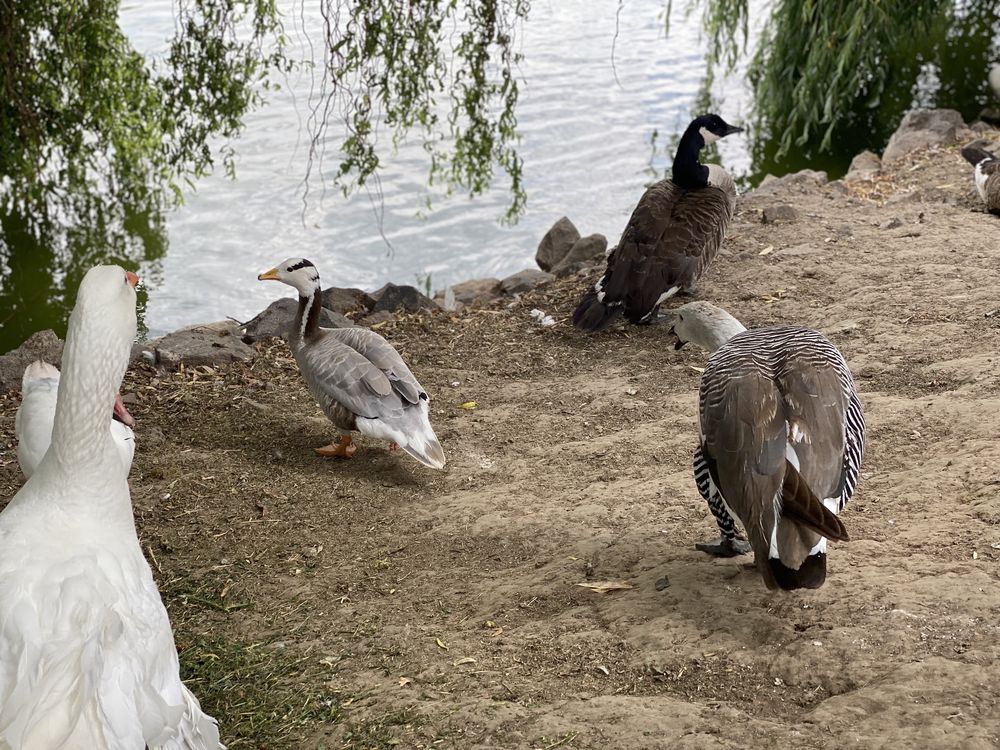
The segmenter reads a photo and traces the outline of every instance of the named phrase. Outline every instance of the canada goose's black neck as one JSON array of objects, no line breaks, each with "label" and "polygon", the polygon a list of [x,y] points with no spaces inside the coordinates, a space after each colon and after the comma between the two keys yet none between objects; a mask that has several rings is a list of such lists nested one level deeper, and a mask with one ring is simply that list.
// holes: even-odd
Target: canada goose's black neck
[{"label": "canada goose's black neck", "polygon": [[705,142],[697,125],[692,123],[683,134],[676,151],[672,169],[672,181],[679,186],[686,188],[699,188],[708,186],[708,169],[699,163],[699,153]]},{"label": "canada goose's black neck", "polygon": [[320,330],[319,322],[322,305],[322,298],[318,284],[308,296],[299,295],[299,303],[293,326],[293,339],[300,342],[308,340],[316,336]]}]

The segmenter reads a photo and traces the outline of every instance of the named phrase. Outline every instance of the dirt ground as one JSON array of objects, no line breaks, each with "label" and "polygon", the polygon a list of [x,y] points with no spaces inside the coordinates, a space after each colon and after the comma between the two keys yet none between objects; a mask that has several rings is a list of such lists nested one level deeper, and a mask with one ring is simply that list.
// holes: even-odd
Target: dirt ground
[{"label": "dirt ground", "polygon": [[[745,558],[714,560],[693,549],[717,530],[692,480],[697,386],[705,354],[692,346],[674,352],[664,327],[630,327],[587,338],[565,322],[590,277],[564,280],[527,295],[511,307],[399,319],[382,326],[432,396],[432,418],[450,461],[440,473],[364,439],[353,461],[321,460],[310,451],[333,436],[282,342],[265,346],[253,367],[163,375],[136,364],[122,389],[135,394],[138,450],[130,479],[138,529],[172,617],[185,677],[219,724],[229,748],[902,748],[994,748],[1000,746],[1000,394],[1000,220],[983,212],[972,191],[971,168],[951,148],[914,154],[889,176],[843,188],[808,186],[743,199],[723,251],[700,284],[699,297],[721,304],[749,325],[792,322],[824,329],[850,360],[870,424],[860,490],[842,516],[853,541],[831,549],[828,583],[816,592],[768,592]],[[0,503],[21,485],[12,445],[17,394],[0,400]],[[794,224],[761,224],[762,207],[791,203],[802,215]],[[540,330],[527,313],[536,306],[557,317],[558,326]],[[577,584],[622,581],[632,588],[601,594]]]}]

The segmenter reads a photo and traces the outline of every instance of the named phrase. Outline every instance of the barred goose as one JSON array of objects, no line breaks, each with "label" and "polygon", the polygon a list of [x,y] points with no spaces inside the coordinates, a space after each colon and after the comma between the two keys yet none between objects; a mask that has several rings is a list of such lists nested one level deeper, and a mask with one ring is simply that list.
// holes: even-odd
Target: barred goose
[{"label": "barred goose", "polygon": [[[848,533],[836,515],[845,507],[857,485],[864,446],[865,425],[863,412],[847,362],[834,345],[817,331],[791,326],[772,326],[747,331],[742,324],[726,312],[706,302],[693,302],[677,308],[672,330],[678,339],[677,349],[690,340],[711,352],[700,386],[699,421],[700,443],[694,455],[694,473],[699,492],[707,500],[723,536],[714,543],[696,545],[703,551],[724,557],[753,550],[757,567],[769,589],[819,588],[825,580],[827,540],[848,541]],[[736,521],[741,521],[749,536],[749,545],[737,535]]]},{"label": "barred goose", "polygon": [[[22,400],[15,417],[15,429],[18,462],[25,477],[29,479],[49,447],[55,415],[60,374],[56,367],[42,360],[27,365],[22,380]],[[132,428],[134,420],[125,407],[120,396],[116,394],[110,422],[110,430],[114,446],[120,461],[129,470],[134,456],[135,444]]]},{"label": "barred goose", "polygon": [[608,257],[606,272],[591,290],[586,293],[573,314],[573,323],[587,332],[601,331],[613,324],[622,313],[633,323],[649,323],[662,302],[683,289],[690,292],[718,251],[734,212],[736,193],[732,177],[719,165],[703,165],[698,161],[701,149],[719,139],[743,130],[728,124],[716,114],[699,116],[691,122],[679,142],[673,163],[671,179],[658,182],[645,191],[633,212],[616,248]]},{"label": "barred goose", "polygon": [[259,280],[276,280],[291,286],[299,292],[299,305],[290,333],[289,344],[308,387],[326,415],[343,434],[339,441],[314,450],[320,456],[351,458],[355,450],[350,432],[356,430],[366,435],[391,441],[393,451],[398,446],[427,467],[442,469],[447,461],[429,421],[429,397],[394,348],[380,335],[366,328],[323,329],[318,325],[322,304],[319,274],[313,263],[305,259],[291,257],[278,266],[257,276]]},{"label": "barred goose", "polygon": [[971,164],[975,166],[975,184],[978,192],[990,213],[1000,214],[1000,159],[984,149],[973,145],[968,145],[961,149],[961,155]]},{"label": "barred goose", "polygon": [[182,683],[170,621],[136,535],[126,470],[114,447],[107,419],[123,376],[136,330],[136,276],[116,266],[97,266],[83,277],[69,324],[50,446],[34,472],[0,516],[0,748],[82,750],[215,750],[220,748],[217,726]]}]

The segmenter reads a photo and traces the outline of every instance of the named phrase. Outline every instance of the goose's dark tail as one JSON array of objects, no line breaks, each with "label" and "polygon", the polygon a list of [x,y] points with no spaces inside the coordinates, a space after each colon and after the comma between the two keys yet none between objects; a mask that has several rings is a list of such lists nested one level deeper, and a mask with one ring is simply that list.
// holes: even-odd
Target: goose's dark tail
[{"label": "goose's dark tail", "polygon": [[961,155],[971,164],[975,166],[985,160],[990,161],[998,158],[981,147],[969,145],[961,148]]},{"label": "goose's dark tail", "polygon": [[620,304],[608,305],[598,299],[597,291],[591,289],[585,294],[574,313],[572,319],[575,326],[587,332],[599,332],[611,326],[620,316],[623,308]]},{"label": "goose's dark tail", "polygon": [[[782,522],[791,522],[833,541],[849,541],[849,534],[840,519],[819,500],[791,464],[787,464],[782,490]],[[778,559],[769,557],[767,561],[775,584],[783,590],[793,590],[803,588],[816,589],[825,582],[827,570],[827,557],[824,551],[819,551],[807,556],[797,570],[787,566]]]}]

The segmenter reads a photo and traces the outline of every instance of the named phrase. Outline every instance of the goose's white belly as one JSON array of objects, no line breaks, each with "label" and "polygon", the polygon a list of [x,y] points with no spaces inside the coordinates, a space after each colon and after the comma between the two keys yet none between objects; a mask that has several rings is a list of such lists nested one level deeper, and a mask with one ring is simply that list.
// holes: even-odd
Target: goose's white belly
[{"label": "goose's white belly", "polygon": [[146,563],[133,530],[84,522],[71,529],[55,514],[34,509],[30,515],[25,512],[0,515],[0,747],[27,749],[142,748],[171,737],[185,709],[170,623]]}]

